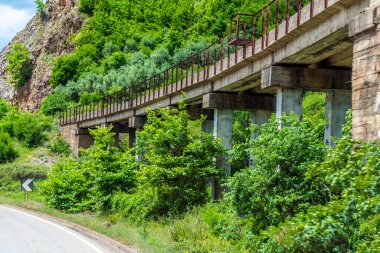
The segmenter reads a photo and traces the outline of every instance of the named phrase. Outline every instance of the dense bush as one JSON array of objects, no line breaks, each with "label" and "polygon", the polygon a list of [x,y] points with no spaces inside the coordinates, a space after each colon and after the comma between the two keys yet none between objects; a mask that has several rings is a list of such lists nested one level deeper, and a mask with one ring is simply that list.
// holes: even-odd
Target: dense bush
[{"label": "dense bush", "polygon": [[66,96],[61,93],[53,93],[55,94],[50,94],[46,97],[42,103],[39,111],[45,115],[55,115],[59,112],[60,112],[69,105],[69,102]]},{"label": "dense bush", "polygon": [[271,225],[276,225],[299,212],[305,211],[309,207],[314,204],[326,201],[317,190],[304,175],[307,170],[308,165],[321,161],[325,153],[325,148],[323,144],[316,136],[315,132],[310,131],[310,123],[306,121],[300,122],[298,118],[294,116],[283,116],[280,121],[276,120],[274,116],[269,122],[260,128],[259,136],[251,141],[250,148],[254,161],[255,167],[243,170],[234,176],[231,183],[231,190],[229,197],[238,214],[245,217],[250,217],[253,224],[252,230],[256,233],[265,228]]},{"label": "dense bush", "polygon": [[47,144],[47,146],[48,150],[58,155],[68,155],[71,153],[70,149],[70,145],[64,140],[62,136],[58,135],[56,137],[55,135],[52,139],[51,138]]},{"label": "dense bush", "polygon": [[[134,217],[139,220],[155,218],[164,215],[181,213],[197,205],[205,203],[209,198],[207,188],[209,181],[218,177],[219,173],[212,159],[223,151],[221,145],[212,135],[193,131],[189,127],[190,119],[182,103],[179,109],[160,109],[156,111],[148,111],[148,120],[142,131],[138,133],[137,142],[138,151],[143,158],[137,176],[138,187],[134,193],[128,196],[122,196],[114,199],[114,206],[123,207],[125,215]],[[195,123],[199,128],[202,120],[198,120]],[[122,197],[126,201],[120,201]]]},{"label": "dense bush", "polygon": [[27,147],[34,147],[38,146],[44,142],[47,137],[46,133],[51,127],[50,119],[42,115],[35,115],[27,112],[23,113],[19,113],[16,111],[11,112],[1,121],[1,128],[12,136],[23,142]]},{"label": "dense bush", "polygon": [[12,44],[11,50],[7,53],[6,58],[8,60],[8,64],[5,69],[10,77],[10,81],[15,87],[17,89],[21,88],[32,75],[32,67],[29,52],[26,47],[19,43]]},{"label": "dense bush", "polygon": [[44,193],[50,206],[69,212],[74,212],[86,210],[108,211],[110,207],[110,200],[113,194],[120,191],[127,192],[131,190],[135,185],[135,175],[136,165],[134,157],[129,150],[123,151],[113,146],[115,140],[114,133],[111,132],[112,127],[108,127],[90,131],[94,138],[94,145],[87,149],[81,151],[82,155],[80,159],[68,158],[64,158],[54,165],[51,173],[49,174],[48,179],[44,186]]},{"label": "dense bush", "polygon": [[0,131],[0,163],[5,163],[13,160],[17,157],[17,153],[15,149],[12,141],[10,137],[7,133]]}]

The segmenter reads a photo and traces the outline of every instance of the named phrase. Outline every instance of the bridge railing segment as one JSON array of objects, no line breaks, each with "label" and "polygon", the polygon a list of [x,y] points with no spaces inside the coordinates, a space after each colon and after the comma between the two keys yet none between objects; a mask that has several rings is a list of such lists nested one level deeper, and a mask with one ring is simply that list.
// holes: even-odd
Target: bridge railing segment
[{"label": "bridge railing segment", "polygon": [[[208,80],[244,60],[248,57],[253,56],[259,51],[263,51],[269,44],[271,39],[276,41],[279,37],[280,25],[285,25],[285,34],[289,33],[290,21],[290,17],[296,15],[296,27],[301,25],[302,8],[310,8],[310,19],[314,14],[315,2],[321,3],[323,1],[323,8],[328,8],[328,0],[273,0],[269,4],[265,6],[258,12],[253,14],[237,14],[230,21],[230,27],[227,35],[219,39],[206,48],[177,63],[168,69],[141,82],[133,84],[129,87],[110,95],[108,95],[100,100],[85,104],[81,104],[64,109],[60,114],[60,125],[70,124],[114,114],[121,111],[130,109],[150,102],[157,99],[186,89],[190,86]],[[270,32],[274,30],[274,38],[270,38]]]}]

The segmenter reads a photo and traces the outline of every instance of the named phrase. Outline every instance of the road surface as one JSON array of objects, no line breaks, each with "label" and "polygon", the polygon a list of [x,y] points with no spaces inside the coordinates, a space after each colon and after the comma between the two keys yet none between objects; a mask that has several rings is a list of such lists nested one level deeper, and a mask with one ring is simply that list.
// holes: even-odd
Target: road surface
[{"label": "road surface", "polygon": [[8,206],[0,205],[0,253],[103,253],[126,252],[115,249],[108,248],[107,244],[86,236],[70,228],[59,224],[54,221],[33,213],[23,211],[17,208],[13,208]]}]

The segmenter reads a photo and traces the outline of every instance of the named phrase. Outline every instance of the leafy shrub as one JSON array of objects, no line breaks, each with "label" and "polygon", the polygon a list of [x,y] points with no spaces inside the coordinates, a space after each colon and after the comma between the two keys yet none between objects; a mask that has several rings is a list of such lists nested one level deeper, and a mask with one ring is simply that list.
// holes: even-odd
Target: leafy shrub
[{"label": "leafy shrub", "polygon": [[54,94],[49,94],[44,100],[41,105],[40,110],[40,112],[44,114],[45,115],[55,115],[59,112],[60,112],[69,105],[69,102],[67,98],[64,94],[60,93],[52,93]]},{"label": "leafy shrub", "polygon": [[43,143],[46,139],[46,133],[51,127],[50,119],[43,115],[38,114],[36,115],[27,112],[23,113],[19,113],[16,111],[12,111],[12,112],[7,114],[7,115],[2,121],[0,125],[1,129],[24,143],[28,147],[34,147],[38,146]]},{"label": "leafy shrub", "polygon": [[43,189],[43,193],[46,197],[47,203],[52,207],[70,212],[76,212],[90,209],[90,208],[93,203],[91,200],[91,190],[90,192],[91,183],[83,172],[79,163],[72,158],[65,158],[53,165],[52,172],[48,174],[48,179],[44,184]]},{"label": "leafy shrub", "polygon": [[47,146],[48,150],[56,154],[67,155],[68,155],[71,153],[70,149],[70,145],[59,135],[58,135],[54,137],[47,143]]},{"label": "leafy shrub", "polygon": [[0,120],[7,115],[7,113],[13,109],[4,99],[0,99]]},{"label": "leafy shrub", "polygon": [[127,40],[126,40],[123,52],[126,53],[132,53],[138,51],[138,46],[137,42],[133,39],[129,39]]},{"label": "leafy shrub", "polygon": [[112,195],[116,192],[127,192],[135,187],[135,175],[136,165],[134,156],[128,150],[124,151],[112,146],[115,141],[114,133],[111,132],[112,127],[106,128],[99,128],[90,132],[94,138],[94,145],[86,150],[81,150],[82,157],[78,160],[71,158],[62,158],[53,168],[44,187],[44,194],[47,198],[48,204],[59,209],[70,212],[74,212],[88,210],[108,211],[110,207],[110,202]]},{"label": "leafy shrub", "polygon": [[13,145],[13,143],[8,133],[2,132],[0,130],[0,163],[3,163],[8,162],[13,160],[17,157],[17,153]]},{"label": "leafy shrub", "polygon": [[33,164],[16,161],[12,163],[1,164],[0,169],[0,178],[6,178],[8,177],[13,180],[19,180],[24,178],[45,179],[46,179],[48,173],[51,169],[48,165],[42,164]]},{"label": "leafy shrub", "polygon": [[21,88],[32,75],[32,67],[29,52],[26,47],[19,43],[15,43],[11,48],[10,52],[7,53],[6,58],[8,60],[8,64],[6,67],[7,72],[10,77],[10,81],[15,87],[17,89]]},{"label": "leafy shrub", "polygon": [[260,129],[260,133],[258,137],[252,140],[251,146],[251,150],[254,161],[255,167],[243,170],[234,176],[231,183],[231,190],[229,197],[232,205],[236,208],[236,212],[243,217],[250,217],[252,221],[252,230],[256,233],[269,226],[278,224],[287,218],[293,216],[297,213],[305,210],[313,204],[325,202],[323,197],[304,175],[309,164],[321,161],[325,153],[325,148],[314,132],[308,131],[311,127],[309,122],[300,122],[295,115],[290,116],[283,116],[280,123],[273,116],[268,124],[263,125]]},{"label": "leafy shrub", "polygon": [[42,13],[43,15],[46,7],[47,7],[47,3],[46,5],[42,0],[35,0],[34,3],[36,4],[37,12],[38,13],[42,15]]},{"label": "leafy shrub", "polygon": [[[138,153],[144,157],[137,175],[138,188],[135,193],[131,194],[129,199],[124,205],[125,207],[124,214],[139,220],[156,218],[170,213],[175,214],[181,213],[194,206],[205,203],[209,198],[207,186],[211,179],[218,177],[219,173],[213,161],[213,157],[219,154],[223,151],[221,145],[211,134],[197,133],[189,130],[189,117],[183,103],[179,109],[160,109],[156,111],[148,111],[148,120],[142,131],[138,133],[137,140]],[[200,127],[201,121],[199,120],[194,123]]]}]

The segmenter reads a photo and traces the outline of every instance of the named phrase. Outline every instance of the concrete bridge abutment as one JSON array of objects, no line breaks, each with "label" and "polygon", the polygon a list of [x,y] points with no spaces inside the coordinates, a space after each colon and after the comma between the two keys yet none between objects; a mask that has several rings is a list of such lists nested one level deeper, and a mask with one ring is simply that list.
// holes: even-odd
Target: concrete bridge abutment
[{"label": "concrete bridge abutment", "polygon": [[357,140],[363,140],[371,142],[380,140],[380,1],[376,0],[371,0],[369,7],[365,9],[352,20],[349,29],[349,34],[352,38],[354,43],[353,50],[352,89],[352,105],[353,109],[352,114],[352,130],[353,138]]}]

